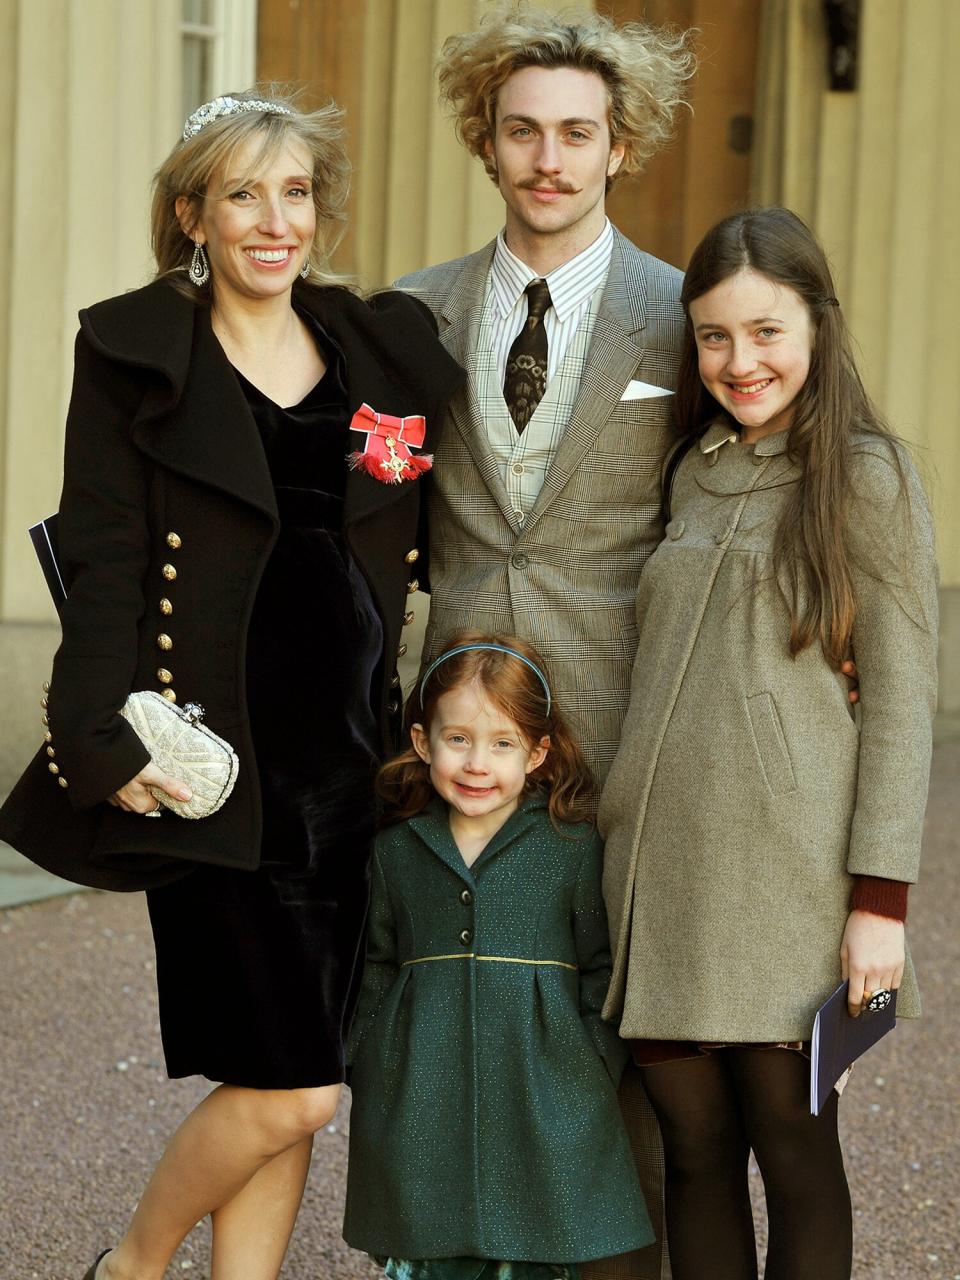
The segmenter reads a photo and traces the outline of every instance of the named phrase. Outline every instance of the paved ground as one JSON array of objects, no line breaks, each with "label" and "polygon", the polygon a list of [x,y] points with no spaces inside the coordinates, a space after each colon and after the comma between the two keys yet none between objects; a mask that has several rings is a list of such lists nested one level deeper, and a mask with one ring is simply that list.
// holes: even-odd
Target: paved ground
[{"label": "paved ground", "polygon": [[[116,1238],[167,1135],[204,1090],[200,1081],[166,1082],[160,1061],[149,931],[141,896],[73,894],[0,911],[0,1082],[0,1280],[78,1280],[97,1250]],[[960,852],[960,735],[949,735],[937,749],[922,882],[911,898],[911,937],[925,999],[925,1018],[918,1024],[904,1023],[859,1065],[840,1108],[856,1213],[856,1280],[960,1280],[960,1204],[958,1030],[960,954],[958,859]],[[284,1271],[285,1280],[370,1280],[377,1272],[339,1240],[348,1119],[345,1110],[317,1140],[315,1161],[298,1229]],[[169,1274],[200,1278],[206,1276],[207,1232],[201,1226],[184,1245]],[[755,1175],[758,1222],[762,1230],[762,1190]]]}]

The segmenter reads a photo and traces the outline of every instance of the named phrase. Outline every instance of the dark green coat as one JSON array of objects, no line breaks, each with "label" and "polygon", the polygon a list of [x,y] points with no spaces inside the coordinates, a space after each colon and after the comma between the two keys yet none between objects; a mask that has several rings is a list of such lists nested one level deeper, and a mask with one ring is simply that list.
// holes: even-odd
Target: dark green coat
[{"label": "dark green coat", "polygon": [[381,834],[375,849],[367,963],[350,1045],[353,1098],[344,1238],[354,1247],[374,1254],[416,1258],[463,1256],[550,1262],[575,1262],[624,1252],[651,1242],[652,1235],[616,1101],[616,1085],[626,1057],[622,1043],[600,1014],[611,971],[606,920],[601,894],[601,843],[589,827],[553,828],[542,797],[532,797],[497,833],[471,868],[466,867],[449,831],[446,807],[440,803]]}]

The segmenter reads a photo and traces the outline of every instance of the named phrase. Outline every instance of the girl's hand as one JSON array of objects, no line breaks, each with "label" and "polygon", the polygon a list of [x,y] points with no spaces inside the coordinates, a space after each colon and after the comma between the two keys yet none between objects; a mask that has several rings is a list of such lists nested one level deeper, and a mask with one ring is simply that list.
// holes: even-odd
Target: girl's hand
[{"label": "girl's hand", "polygon": [[143,815],[157,810],[160,806],[153,794],[148,790],[148,786],[156,786],[175,799],[185,801],[191,799],[192,793],[184,783],[175,778],[165,774],[151,762],[146,765],[133,779],[109,798],[109,803],[126,811]]},{"label": "girl's hand", "polygon": [[904,927],[902,922],[855,909],[848,917],[840,950],[843,978],[849,981],[848,1004],[850,1015],[856,1017],[861,1012],[865,990],[872,993],[880,989],[895,990],[901,985],[905,958]]}]

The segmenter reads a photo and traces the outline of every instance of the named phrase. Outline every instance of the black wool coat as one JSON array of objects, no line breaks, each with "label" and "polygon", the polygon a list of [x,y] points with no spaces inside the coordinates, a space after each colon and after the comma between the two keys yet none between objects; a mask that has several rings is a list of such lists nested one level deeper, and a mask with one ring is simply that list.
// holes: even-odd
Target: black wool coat
[{"label": "black wool coat", "polygon": [[[67,432],[59,533],[61,562],[68,593],[48,697],[49,741],[43,744],[0,812],[0,837],[57,875],[98,887],[132,891],[168,883],[197,862],[252,870],[260,859],[261,803],[245,698],[245,640],[258,583],[280,529],[275,496],[261,439],[241,388],[211,328],[209,311],[161,281],[81,311]],[[314,317],[345,354],[349,414],[366,403],[381,414],[426,417],[425,454],[434,447],[448,398],[464,375],[436,340],[432,315],[404,293],[386,292],[364,301],[346,290],[297,284],[293,300]],[[145,821],[104,802],[139,772],[149,755],[118,711],[131,690],[173,688],[179,704],[200,702],[210,727],[233,745],[241,763],[235,790],[220,812],[206,819]],[[357,469],[348,475],[344,505],[344,535],[381,617],[385,649],[373,685],[384,752],[394,750],[400,699],[396,665],[407,598],[419,570],[424,479],[388,485]],[[291,670],[288,715],[296,718],[298,672]],[[366,437],[351,433],[351,447],[362,450]],[[324,591],[324,582],[307,582],[303,591]]]}]

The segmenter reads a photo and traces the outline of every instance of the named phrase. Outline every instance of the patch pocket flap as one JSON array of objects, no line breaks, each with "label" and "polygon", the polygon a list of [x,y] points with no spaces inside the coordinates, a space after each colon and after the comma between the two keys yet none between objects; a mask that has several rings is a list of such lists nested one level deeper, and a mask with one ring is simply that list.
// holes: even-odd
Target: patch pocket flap
[{"label": "patch pocket flap", "polygon": [[746,698],[746,706],[757,752],[768,785],[774,794],[786,794],[797,790],[797,783],[780,717],[775,701],[769,692],[762,692]]}]

